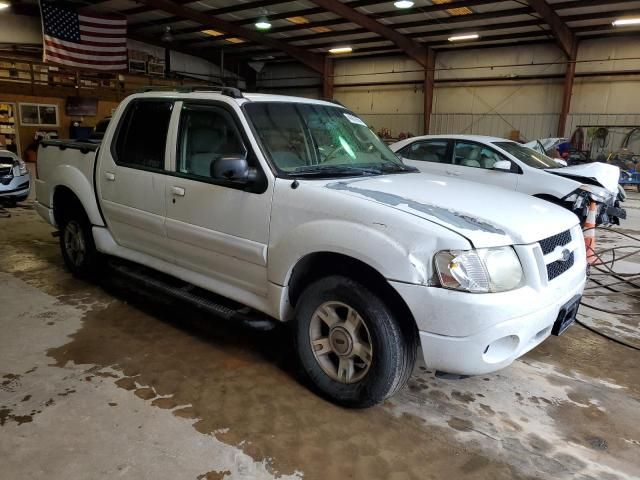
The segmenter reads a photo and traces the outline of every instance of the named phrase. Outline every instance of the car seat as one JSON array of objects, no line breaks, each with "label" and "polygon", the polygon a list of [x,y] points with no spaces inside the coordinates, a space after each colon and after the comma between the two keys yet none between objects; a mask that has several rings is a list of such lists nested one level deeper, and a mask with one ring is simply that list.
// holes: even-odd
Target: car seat
[{"label": "car seat", "polygon": [[480,168],[482,166],[478,160],[479,153],[480,149],[478,148],[469,147],[464,149],[464,154],[462,155],[462,159],[458,161],[458,165],[472,167]]},{"label": "car seat", "polygon": [[205,127],[198,127],[193,129],[189,139],[189,150],[187,168],[190,173],[201,176],[210,176],[211,163],[216,155],[221,153],[220,148],[224,139],[220,128]]}]

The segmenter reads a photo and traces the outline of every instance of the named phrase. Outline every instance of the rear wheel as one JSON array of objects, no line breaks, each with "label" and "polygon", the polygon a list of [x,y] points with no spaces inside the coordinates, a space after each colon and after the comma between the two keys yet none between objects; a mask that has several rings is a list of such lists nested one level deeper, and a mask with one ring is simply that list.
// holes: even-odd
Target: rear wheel
[{"label": "rear wheel", "polygon": [[352,407],[367,407],[383,401],[403,387],[410,375],[415,361],[416,345],[415,335],[406,332],[385,303],[361,284],[346,277],[333,276],[321,279],[308,287],[299,298],[296,309],[296,347],[302,366],[315,387],[325,396],[337,403]]},{"label": "rear wheel", "polygon": [[78,208],[74,208],[67,212],[64,212],[63,217],[60,222],[60,246],[63,259],[68,269],[76,276],[86,278],[94,276],[99,270],[101,257],[95,246],[91,230],[91,225],[84,211]]}]

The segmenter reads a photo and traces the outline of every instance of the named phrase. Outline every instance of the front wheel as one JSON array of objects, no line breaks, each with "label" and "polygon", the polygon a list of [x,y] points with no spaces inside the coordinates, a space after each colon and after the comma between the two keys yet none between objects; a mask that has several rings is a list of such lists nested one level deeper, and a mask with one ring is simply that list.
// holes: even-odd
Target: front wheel
[{"label": "front wheel", "polygon": [[91,225],[84,211],[78,209],[74,209],[64,215],[60,225],[60,246],[63,259],[67,267],[73,275],[84,278],[89,278],[94,276],[98,271],[101,258],[99,253],[96,249],[91,230]]},{"label": "front wheel", "polygon": [[414,336],[402,328],[398,320],[383,301],[358,282],[342,276],[332,276],[316,281],[303,292],[296,305],[296,348],[303,368],[314,385],[322,394],[338,404],[351,407],[368,407],[383,401],[402,388],[408,379],[414,366],[417,346]]}]

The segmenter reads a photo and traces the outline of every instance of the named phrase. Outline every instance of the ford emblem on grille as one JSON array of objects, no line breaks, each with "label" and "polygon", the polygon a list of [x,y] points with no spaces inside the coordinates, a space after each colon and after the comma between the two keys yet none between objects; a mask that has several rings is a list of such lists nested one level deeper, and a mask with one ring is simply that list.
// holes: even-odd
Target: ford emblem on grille
[{"label": "ford emblem on grille", "polygon": [[561,257],[559,260],[563,262],[567,262],[571,257],[571,252],[567,249],[563,249],[561,253]]}]

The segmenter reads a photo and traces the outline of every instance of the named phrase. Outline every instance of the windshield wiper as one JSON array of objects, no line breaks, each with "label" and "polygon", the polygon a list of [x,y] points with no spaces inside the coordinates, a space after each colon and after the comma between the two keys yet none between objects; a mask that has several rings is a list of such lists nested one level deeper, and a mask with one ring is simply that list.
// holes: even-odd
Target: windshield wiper
[{"label": "windshield wiper", "polygon": [[389,162],[388,163],[384,163],[380,165],[380,170],[386,173],[393,172],[407,172],[405,173],[417,172],[418,170],[417,168],[402,164]]},{"label": "windshield wiper", "polygon": [[304,176],[311,177],[309,176],[324,177],[340,176],[373,175],[379,175],[383,172],[379,169],[367,167],[341,166],[324,167],[320,165],[311,165],[313,166],[301,167],[291,172],[286,172],[290,176]]}]

